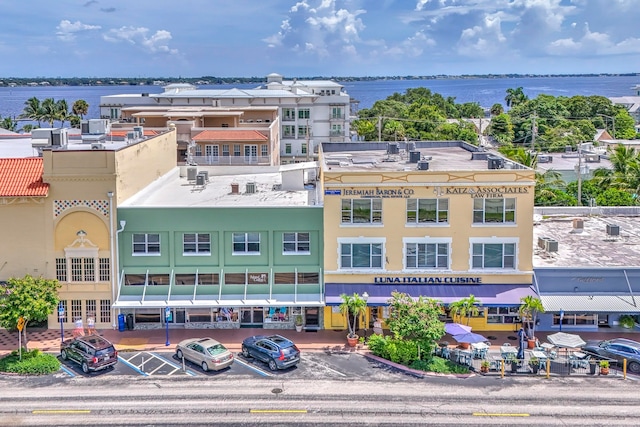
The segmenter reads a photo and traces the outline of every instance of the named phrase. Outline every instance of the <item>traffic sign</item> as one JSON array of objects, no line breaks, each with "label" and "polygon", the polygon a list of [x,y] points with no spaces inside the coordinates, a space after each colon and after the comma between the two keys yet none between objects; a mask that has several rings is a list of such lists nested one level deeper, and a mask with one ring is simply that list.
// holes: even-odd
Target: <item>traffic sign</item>
[{"label": "traffic sign", "polygon": [[25,322],[25,319],[21,316],[18,320],[17,325],[17,329],[21,332],[23,330]]}]

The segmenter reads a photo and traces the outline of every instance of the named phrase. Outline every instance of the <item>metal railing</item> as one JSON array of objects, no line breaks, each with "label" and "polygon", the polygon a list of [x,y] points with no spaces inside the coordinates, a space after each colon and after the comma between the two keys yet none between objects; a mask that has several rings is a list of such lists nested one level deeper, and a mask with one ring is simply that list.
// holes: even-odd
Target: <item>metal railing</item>
[{"label": "metal railing", "polygon": [[270,164],[270,157],[266,156],[194,156],[193,161],[199,165],[259,165]]}]

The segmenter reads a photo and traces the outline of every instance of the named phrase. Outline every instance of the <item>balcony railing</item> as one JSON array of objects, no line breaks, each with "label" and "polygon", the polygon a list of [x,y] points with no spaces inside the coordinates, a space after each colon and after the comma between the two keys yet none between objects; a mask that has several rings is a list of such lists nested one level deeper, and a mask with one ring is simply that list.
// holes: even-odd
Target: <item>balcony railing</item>
[{"label": "balcony railing", "polygon": [[196,164],[201,165],[270,165],[270,157],[266,156],[194,156],[193,159]]},{"label": "balcony railing", "polygon": [[341,131],[337,131],[331,130],[330,133],[330,137],[337,137],[344,136],[344,131],[340,130]]},{"label": "balcony railing", "polygon": [[331,114],[330,116],[330,120],[343,120],[345,119],[345,115],[343,114]]}]

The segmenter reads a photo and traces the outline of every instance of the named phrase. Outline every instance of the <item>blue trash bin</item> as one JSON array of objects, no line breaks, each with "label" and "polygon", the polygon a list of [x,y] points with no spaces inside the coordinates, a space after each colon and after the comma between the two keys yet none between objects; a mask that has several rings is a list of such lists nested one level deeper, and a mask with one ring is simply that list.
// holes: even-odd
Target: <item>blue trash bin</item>
[{"label": "blue trash bin", "polygon": [[118,317],[118,330],[121,332],[126,330],[125,314],[119,314]]}]

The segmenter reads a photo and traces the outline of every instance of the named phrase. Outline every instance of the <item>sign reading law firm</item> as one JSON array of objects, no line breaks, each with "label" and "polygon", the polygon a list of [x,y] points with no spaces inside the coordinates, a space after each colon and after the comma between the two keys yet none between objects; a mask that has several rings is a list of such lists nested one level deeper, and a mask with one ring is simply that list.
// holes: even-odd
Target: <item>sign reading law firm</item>
[{"label": "sign reading law firm", "polygon": [[[529,188],[517,186],[489,186],[485,187],[481,186],[464,186],[459,187],[435,187],[434,190],[437,196],[458,195],[468,194],[472,198],[501,198],[506,196],[510,196],[529,193]],[[410,198],[414,196],[415,191],[411,188],[382,188],[376,187],[374,188],[340,189],[325,189],[325,195],[334,195],[359,198]]]}]

